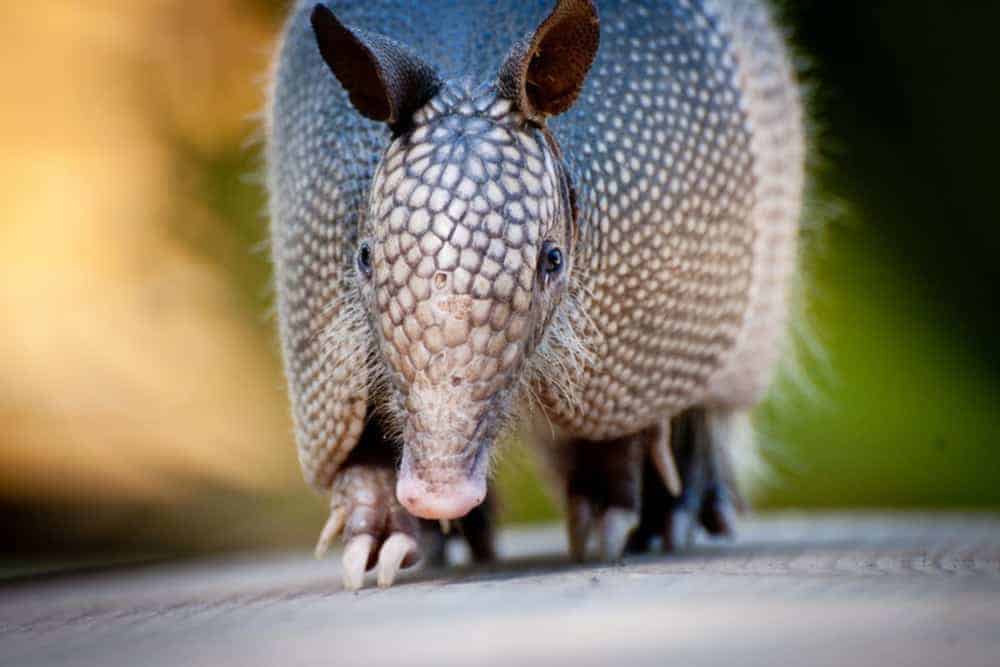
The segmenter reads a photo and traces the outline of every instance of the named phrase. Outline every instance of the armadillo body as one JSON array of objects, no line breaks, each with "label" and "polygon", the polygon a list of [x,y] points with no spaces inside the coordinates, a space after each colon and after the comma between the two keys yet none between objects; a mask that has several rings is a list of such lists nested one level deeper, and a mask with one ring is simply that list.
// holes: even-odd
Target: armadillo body
[{"label": "armadillo body", "polygon": [[[566,112],[531,112],[503,76],[512,44],[546,17],[552,2],[329,2],[341,23],[406,44],[438,73],[410,119],[387,127],[357,113],[367,98],[352,89],[352,74],[336,70],[336,40],[320,55],[312,0],[295,7],[280,48],[269,110],[268,169],[279,320],[301,461],[308,482],[328,490],[374,417],[408,444],[401,464],[432,490],[452,483],[440,463],[468,456],[472,468],[481,464],[466,443],[493,440],[501,427],[486,416],[530,395],[565,441],[611,442],[642,433],[693,407],[715,415],[740,414],[762,398],[778,358],[785,327],[788,283],[794,268],[803,165],[803,136],[798,96],[781,39],[759,3],[736,1],[600,2],[600,45],[578,97]],[[568,273],[558,297],[545,293],[551,262]],[[554,12],[585,12],[590,3],[565,2]],[[368,287],[358,282],[359,267],[372,273]],[[570,25],[586,36],[593,22]],[[542,54],[560,52],[540,41]],[[406,76],[420,78],[423,64]],[[558,244],[566,260],[551,253]]]}]

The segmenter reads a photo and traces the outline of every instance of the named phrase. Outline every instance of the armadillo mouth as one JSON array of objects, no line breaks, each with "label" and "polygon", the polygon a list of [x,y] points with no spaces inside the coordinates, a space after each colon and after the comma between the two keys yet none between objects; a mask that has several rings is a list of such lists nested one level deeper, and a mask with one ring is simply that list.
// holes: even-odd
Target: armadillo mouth
[{"label": "armadillo mouth", "polygon": [[484,443],[478,446],[472,456],[444,460],[423,462],[420,466],[415,465],[408,448],[404,450],[397,481],[396,492],[398,501],[413,515],[425,519],[456,519],[464,516],[484,501],[487,491],[488,445]]}]

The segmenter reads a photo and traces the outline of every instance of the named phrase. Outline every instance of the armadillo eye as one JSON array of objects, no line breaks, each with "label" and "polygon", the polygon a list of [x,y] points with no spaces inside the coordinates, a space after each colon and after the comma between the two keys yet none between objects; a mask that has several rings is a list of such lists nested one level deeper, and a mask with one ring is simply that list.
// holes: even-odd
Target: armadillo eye
[{"label": "armadillo eye", "polygon": [[365,278],[369,278],[371,276],[372,268],[372,261],[370,244],[366,241],[361,243],[358,251],[357,260],[358,268],[360,272]]},{"label": "armadillo eye", "polygon": [[539,265],[539,270],[543,278],[550,279],[556,276],[562,269],[564,263],[561,249],[551,241],[546,241],[543,245]]}]

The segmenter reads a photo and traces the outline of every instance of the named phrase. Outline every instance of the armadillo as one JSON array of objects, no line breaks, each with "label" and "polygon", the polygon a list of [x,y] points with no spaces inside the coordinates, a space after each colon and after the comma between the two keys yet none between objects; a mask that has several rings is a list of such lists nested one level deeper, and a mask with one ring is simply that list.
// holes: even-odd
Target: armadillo
[{"label": "armadillo", "polygon": [[275,58],[267,115],[267,173],[278,319],[299,458],[306,481],[330,497],[330,517],[320,535],[318,554],[341,536],[344,585],[356,590],[373,568],[380,586],[390,585],[403,566],[441,558],[442,530],[455,521],[476,559],[493,558],[489,472],[498,441],[514,426],[543,453],[566,500],[570,554],[575,559],[684,547],[696,532],[729,533],[738,501],[729,471],[729,452],[745,439],[749,411],[766,393],[785,345],[790,281],[795,273],[804,159],[801,102],[785,44],[766,7],[756,0],[505,0],[496,2],[369,0],[363,2],[299,0],[292,10]]}]

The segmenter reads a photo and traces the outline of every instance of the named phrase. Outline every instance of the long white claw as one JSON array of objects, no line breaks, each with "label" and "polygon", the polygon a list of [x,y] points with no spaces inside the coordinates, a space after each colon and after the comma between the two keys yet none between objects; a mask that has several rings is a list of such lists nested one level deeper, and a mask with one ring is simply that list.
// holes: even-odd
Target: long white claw
[{"label": "long white claw", "polygon": [[592,526],[592,509],[588,500],[581,496],[574,496],[569,499],[568,508],[568,531],[570,555],[575,562],[583,562],[587,555],[587,548]]},{"label": "long white claw", "polygon": [[343,582],[345,589],[352,591],[357,591],[362,587],[367,564],[374,545],[374,538],[368,534],[362,534],[354,537],[347,545],[342,556]]},{"label": "long white claw", "polygon": [[415,553],[418,548],[417,542],[410,536],[404,533],[396,532],[387,539],[380,550],[377,568],[377,583],[380,588],[386,588],[392,585],[404,560],[411,552]]},{"label": "long white claw", "polygon": [[652,445],[651,453],[654,465],[672,497],[680,497],[683,489],[682,483],[670,445],[670,437],[669,420],[659,428],[659,432]]},{"label": "long white claw", "polygon": [[637,512],[619,507],[611,507],[604,513],[601,526],[600,542],[602,560],[609,561],[617,560],[623,556],[628,539],[639,523],[639,517]]},{"label": "long white claw", "polygon": [[328,551],[332,542],[342,530],[346,520],[347,512],[346,508],[342,507],[338,507],[332,509],[329,517],[322,530],[314,552],[316,559],[320,559],[324,557]]}]

